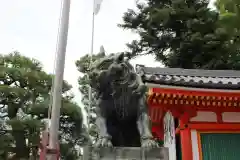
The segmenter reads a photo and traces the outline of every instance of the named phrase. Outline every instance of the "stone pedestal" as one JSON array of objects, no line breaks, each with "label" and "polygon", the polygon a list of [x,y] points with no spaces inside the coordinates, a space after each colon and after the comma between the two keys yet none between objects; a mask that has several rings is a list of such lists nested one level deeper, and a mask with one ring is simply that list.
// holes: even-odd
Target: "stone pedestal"
[{"label": "stone pedestal", "polygon": [[150,150],[145,149],[136,147],[122,147],[108,148],[104,148],[96,149],[89,147],[84,147],[84,159],[82,160],[169,160],[169,156],[168,149],[163,147],[159,148],[155,148]]}]

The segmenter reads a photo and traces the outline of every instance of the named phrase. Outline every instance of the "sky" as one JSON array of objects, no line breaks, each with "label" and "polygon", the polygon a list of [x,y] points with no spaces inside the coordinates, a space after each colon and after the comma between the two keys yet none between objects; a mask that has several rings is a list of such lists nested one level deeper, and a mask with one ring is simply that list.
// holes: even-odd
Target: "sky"
[{"label": "sky", "polygon": [[[37,59],[42,62],[45,71],[52,74],[54,70],[54,63],[60,12],[61,0],[0,0],[0,54],[6,54],[16,50],[26,56]],[[73,91],[76,96],[74,100],[78,103],[82,102],[79,94],[77,80],[80,75],[76,69],[75,65],[75,61],[85,54],[90,53],[91,45],[91,36],[92,0],[71,0],[71,7],[69,27],[68,42],[66,53],[66,58],[64,75],[64,79],[68,81],[73,87]],[[121,23],[123,14],[129,8],[135,8],[135,0],[103,0],[100,12],[95,19],[94,52],[97,53],[101,45],[103,45],[107,53],[111,53],[124,51],[127,49],[125,44],[137,38],[135,34],[117,27],[117,24]],[[155,62],[153,57],[148,56],[146,57],[142,57],[132,61],[132,65],[141,64],[148,66],[161,66],[161,63]]]}]

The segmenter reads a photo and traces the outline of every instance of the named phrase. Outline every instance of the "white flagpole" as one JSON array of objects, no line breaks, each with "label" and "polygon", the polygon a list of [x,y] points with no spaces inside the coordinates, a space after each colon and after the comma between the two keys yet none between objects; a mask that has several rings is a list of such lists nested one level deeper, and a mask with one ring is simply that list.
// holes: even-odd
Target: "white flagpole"
[{"label": "white flagpole", "polygon": [[[93,4],[92,19],[92,23],[91,38],[91,43],[90,58],[90,66],[91,68],[92,60],[94,45],[94,37],[95,21],[95,15],[94,11],[95,5],[95,0],[93,0]],[[90,114],[92,103],[92,90],[90,84],[89,86],[89,99],[88,114],[88,119],[87,117],[88,123],[87,121],[88,125],[88,129],[90,129],[90,118],[91,114]]]},{"label": "white flagpole", "polygon": [[[95,23],[95,17],[98,13],[100,10],[101,5],[102,1],[103,0],[93,0],[93,4],[92,17],[92,26],[91,41],[90,59],[90,68],[93,60],[93,58],[92,60],[94,49],[94,39]],[[92,89],[90,85],[89,86],[89,104],[87,112],[88,112],[87,123],[88,129],[90,129],[90,118],[91,114],[90,113],[92,105]]]},{"label": "white flagpole", "polygon": [[90,63],[92,63],[93,50],[94,46],[94,37],[95,23],[95,15],[93,11],[92,18],[92,27],[91,40],[91,45],[90,58]]},{"label": "white flagpole", "polygon": [[[67,44],[68,30],[69,23],[70,5],[70,0],[63,0],[62,3],[62,7],[60,21],[60,26],[58,36],[57,50],[55,72],[53,87],[53,101],[51,115],[51,121],[49,133],[49,148],[55,150],[57,149],[59,142],[58,137],[60,112],[62,97],[62,88],[64,71],[65,61],[65,57]],[[56,154],[50,155],[46,158],[49,160],[56,160]]]}]

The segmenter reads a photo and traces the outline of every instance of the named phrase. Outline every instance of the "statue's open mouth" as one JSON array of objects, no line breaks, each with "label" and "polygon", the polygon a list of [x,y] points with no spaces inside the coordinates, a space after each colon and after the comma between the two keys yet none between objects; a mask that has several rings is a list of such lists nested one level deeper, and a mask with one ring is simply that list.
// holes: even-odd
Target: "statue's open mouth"
[{"label": "statue's open mouth", "polygon": [[121,65],[121,72],[117,74],[117,76],[115,80],[114,79],[114,83],[119,84],[126,84],[128,81],[130,73],[129,75],[129,69],[127,65],[123,63],[119,64]]}]

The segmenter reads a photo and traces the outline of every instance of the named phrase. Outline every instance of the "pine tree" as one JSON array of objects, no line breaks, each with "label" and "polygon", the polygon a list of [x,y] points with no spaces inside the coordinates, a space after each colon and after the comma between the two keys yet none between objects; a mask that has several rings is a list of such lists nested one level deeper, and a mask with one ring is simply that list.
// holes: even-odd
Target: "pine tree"
[{"label": "pine tree", "polygon": [[[89,105],[89,83],[90,84],[88,76],[89,76],[90,63],[91,59],[90,55],[88,54],[85,55],[78,60],[76,62],[76,66],[79,72],[83,74],[83,75],[79,77],[78,81],[79,87],[79,91],[81,92],[82,96],[82,102],[85,107],[84,108],[88,115],[90,129],[89,127],[88,131],[90,136],[91,136],[91,140],[94,142],[96,139],[98,135],[97,128],[95,124],[96,116],[95,110],[96,106],[96,93],[93,89],[92,92],[92,94],[91,105]],[[105,52],[103,48],[100,52],[100,53],[92,55],[92,62],[94,62],[96,60],[105,56]],[[92,107],[89,110],[89,106]]]},{"label": "pine tree", "polygon": [[[48,109],[50,101],[50,92],[52,85],[52,80],[53,76],[43,71],[43,67],[39,61],[20,55],[17,51],[9,54],[0,55],[0,130],[0,159],[6,159],[10,156],[14,159],[38,159],[38,155],[40,140],[40,135],[45,127],[45,121],[48,116]],[[60,143],[61,155],[63,159],[70,156],[75,157],[77,156],[75,147],[83,145],[87,138],[84,128],[82,124],[82,114],[81,109],[77,104],[72,101],[73,96],[65,93],[68,93],[71,87],[65,80],[63,84],[62,101],[62,105],[60,117],[60,126],[59,130],[60,134]],[[70,158],[73,160],[78,158]]]},{"label": "pine tree", "polygon": [[215,3],[215,5],[217,9],[220,14],[220,19],[219,17],[220,25],[223,27],[227,30],[229,37],[230,35],[230,40],[235,44],[238,49],[240,45],[240,23],[239,25],[240,17],[240,1],[236,0],[217,0]]},{"label": "pine tree", "polygon": [[228,40],[229,36],[224,28],[219,27],[218,23],[219,19],[219,14],[215,11],[208,9],[209,0],[146,0],[145,3],[137,3],[137,10],[130,9],[123,15],[123,24],[118,25],[125,29],[129,29],[135,32],[140,36],[140,40],[135,40],[127,46],[130,48],[129,57],[132,57],[144,54],[150,54],[154,55],[156,59],[162,62],[165,66],[169,67],[192,68],[217,69],[235,69],[232,63],[230,65],[229,58],[234,52],[230,51],[231,45]]},{"label": "pine tree", "polygon": [[236,54],[231,54],[231,55],[229,58],[229,63],[235,69],[240,69],[240,23],[239,25],[240,17],[240,1],[236,0],[217,0],[215,3],[217,10],[220,13],[219,24],[220,25],[224,28],[225,28],[227,32],[229,37],[229,41],[231,44],[232,53],[233,52]]}]

